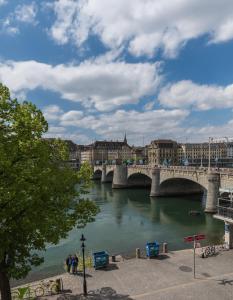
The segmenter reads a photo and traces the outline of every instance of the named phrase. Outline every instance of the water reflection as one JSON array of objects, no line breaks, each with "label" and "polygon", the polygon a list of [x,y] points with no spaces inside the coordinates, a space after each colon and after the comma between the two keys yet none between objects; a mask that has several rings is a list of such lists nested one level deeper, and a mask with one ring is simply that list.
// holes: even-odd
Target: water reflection
[{"label": "water reflection", "polygon": [[125,208],[127,204],[127,198],[123,197],[122,196],[121,190],[116,189],[114,190],[113,190],[111,198],[112,202],[112,206],[115,218],[117,224],[120,225],[122,224],[122,220]]},{"label": "water reflection", "polygon": [[151,211],[150,216],[152,222],[155,223],[160,223],[160,208],[159,201],[157,201],[157,199],[153,197],[151,197],[150,202]]}]

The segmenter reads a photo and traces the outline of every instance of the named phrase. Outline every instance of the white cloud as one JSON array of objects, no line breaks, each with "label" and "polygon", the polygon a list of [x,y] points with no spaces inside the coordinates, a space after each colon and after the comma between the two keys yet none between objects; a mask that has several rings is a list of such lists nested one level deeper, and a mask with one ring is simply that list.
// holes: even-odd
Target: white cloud
[{"label": "white cloud", "polygon": [[185,135],[191,138],[187,141],[189,142],[193,142],[208,141],[209,137],[214,137],[214,139],[217,139],[224,140],[224,137],[233,137],[232,126],[233,128],[233,119],[232,119],[227,122],[227,123],[219,125],[206,125],[202,127],[195,127],[185,128],[183,132],[185,137]]},{"label": "white cloud", "polygon": [[[98,135],[102,139],[115,139],[122,140],[125,130],[130,144],[141,145],[144,136],[148,144],[152,140],[158,138],[170,138],[182,142],[193,142],[208,141],[209,136],[216,138],[223,138],[223,136],[233,136],[232,131],[233,119],[229,120],[227,123],[219,125],[209,125],[188,127],[183,124],[189,115],[189,111],[180,109],[170,110],[161,109],[152,111],[142,112],[131,110],[132,111],[119,110],[113,113],[103,113],[97,116],[95,115],[86,115],[79,111],[69,111],[60,115],[59,119],[56,119],[58,126],[49,126],[49,132],[45,135],[48,137],[59,137],[65,139],[70,139],[81,144],[88,144],[94,140],[90,137]],[[84,134],[87,129],[88,133]],[[73,132],[78,129],[78,132]]]},{"label": "white cloud", "polygon": [[[37,6],[35,2],[31,2],[33,3],[27,5],[23,4],[16,6],[15,10],[8,15],[2,22],[2,26],[0,28],[0,33],[8,34],[13,36],[20,33],[20,23],[25,23],[33,25],[37,24],[36,20],[37,10],[38,12]],[[3,0],[2,4],[6,3]],[[0,4],[1,6],[1,1]]]},{"label": "white cloud", "polygon": [[54,132],[49,132],[45,134],[44,133],[44,137],[49,138],[58,138],[66,140],[71,140],[76,143],[79,144],[89,144],[94,141],[92,139],[86,135],[81,133],[77,133],[61,132],[63,131],[58,128],[58,131],[54,126],[54,130],[51,130]]},{"label": "white cloud", "polygon": [[[116,139],[121,140],[126,130],[129,143],[138,145],[142,144],[143,137],[146,137],[146,142],[148,143],[152,140],[158,138],[170,138],[182,142],[192,142],[208,141],[209,136],[216,138],[223,138],[223,136],[233,136],[232,132],[233,118],[226,123],[218,125],[188,126],[184,123],[189,115],[189,111],[182,109],[178,109],[170,110],[160,109],[157,110],[141,112],[133,110],[129,111],[121,110],[111,113],[103,113],[99,115],[87,115],[79,111],[67,111],[62,114],[56,119],[58,126],[53,125],[49,127],[49,131],[45,136],[52,137],[59,137],[65,139],[71,139],[79,143],[90,143],[94,139],[90,136],[99,136],[100,139]],[[62,111],[58,106],[58,111]],[[79,133],[74,133],[77,129]]]},{"label": "white cloud", "polygon": [[36,24],[37,6],[35,2],[30,3],[32,4],[27,4],[19,5],[17,6],[14,13],[14,17],[16,20],[17,21],[27,23]]},{"label": "white cloud", "polygon": [[83,112],[81,111],[69,111],[62,115],[62,117],[60,119],[62,124],[66,124],[66,126],[71,126],[77,124],[77,122],[83,118]]},{"label": "white cloud", "polygon": [[59,0],[54,2],[53,9],[55,13],[56,19],[50,30],[51,35],[57,43],[63,44],[71,42],[79,46],[83,44],[88,38],[89,34],[96,34],[106,46],[115,49],[123,45],[134,55],[153,55],[159,48],[163,50],[164,54],[171,57],[175,56],[181,47],[189,40],[200,36],[207,33],[210,37],[210,41],[217,43],[229,40],[233,38],[233,4],[232,0],[194,0],[129,0],[81,0],[77,1],[71,0]]},{"label": "white cloud", "polygon": [[164,87],[159,94],[158,99],[163,106],[177,108],[191,107],[198,110],[208,110],[214,108],[219,108],[217,109],[226,108],[233,108],[233,84],[226,86],[226,87],[214,85],[199,85],[192,82],[188,80],[184,80],[168,86]]},{"label": "white cloud", "polygon": [[59,120],[61,116],[63,113],[63,111],[59,106],[55,105],[50,105],[48,106],[47,106],[43,108],[43,112],[44,116],[47,121],[52,121]]},{"label": "white cloud", "polygon": [[8,2],[5,0],[0,0],[0,6],[6,4]]},{"label": "white cloud", "polygon": [[66,132],[66,128],[65,128],[61,126],[49,126],[49,129],[47,134],[64,134],[62,133]]},{"label": "white cloud", "polygon": [[147,110],[145,111],[152,110],[153,107],[155,103],[156,102],[152,101],[147,103],[144,105],[144,109]]},{"label": "white cloud", "polygon": [[0,28],[0,33],[3,33],[13,36],[19,33],[19,28],[12,24],[11,16],[10,16],[6,18],[5,18],[2,23],[2,26]]},{"label": "white cloud", "polygon": [[131,111],[119,110],[113,113],[106,113],[98,115],[99,116],[90,115],[80,118],[78,111],[78,119],[74,119],[74,112],[65,114],[66,118],[62,117],[60,124],[62,126],[73,126],[79,128],[93,130],[95,134],[109,139],[122,137],[124,132],[126,131],[131,141],[138,144],[138,137],[144,135],[153,138],[156,136],[164,136],[168,137],[182,131],[179,127],[188,115],[188,111],[184,110],[167,110],[162,109],[143,112],[132,110]]},{"label": "white cloud", "polygon": [[215,43],[221,42],[225,42],[231,39],[232,39],[233,35],[233,23],[232,16],[231,18],[227,20],[222,24],[219,27],[216,31],[215,35],[213,37],[212,41],[209,41]]},{"label": "white cloud", "polygon": [[78,65],[67,65],[63,64],[54,66],[47,64],[34,61],[24,61],[22,62],[8,61],[0,64],[0,80],[5,84],[14,92],[33,90],[37,88],[41,88],[59,93],[62,98],[80,103],[85,107],[94,107],[98,110],[103,111],[111,110],[117,107],[127,104],[133,104],[138,103],[143,96],[154,94],[161,80],[159,63],[152,64],[146,63],[131,64],[123,62],[111,62],[107,63],[103,62],[86,61]]}]

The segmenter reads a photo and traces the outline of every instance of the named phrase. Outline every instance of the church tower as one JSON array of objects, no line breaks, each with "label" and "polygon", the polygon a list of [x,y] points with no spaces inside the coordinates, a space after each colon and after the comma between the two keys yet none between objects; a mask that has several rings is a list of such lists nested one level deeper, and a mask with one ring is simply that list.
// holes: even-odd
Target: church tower
[{"label": "church tower", "polygon": [[124,138],[124,143],[127,144],[126,132]]}]

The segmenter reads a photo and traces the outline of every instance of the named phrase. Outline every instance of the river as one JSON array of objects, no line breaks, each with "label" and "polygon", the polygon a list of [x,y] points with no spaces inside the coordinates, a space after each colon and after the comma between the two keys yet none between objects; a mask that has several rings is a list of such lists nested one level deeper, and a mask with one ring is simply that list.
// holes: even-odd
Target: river
[{"label": "river", "polygon": [[[89,224],[82,230],[76,228],[71,231],[66,239],[60,241],[59,245],[53,246],[49,246],[44,254],[45,262],[40,266],[34,269],[25,280],[29,281],[53,275],[64,272],[63,263],[66,256],[80,250],[80,240],[81,233],[85,233],[87,249],[89,251],[107,250],[111,254],[121,254],[129,256],[134,254],[136,248],[145,249],[145,245],[147,241],[167,242],[169,250],[177,250],[192,247],[192,244],[185,243],[183,237],[199,233],[205,233],[207,238],[203,244],[216,244],[221,242],[224,234],[224,223],[213,218],[212,215],[205,214],[203,210],[204,204],[201,196],[197,195],[181,197],[167,197],[149,198],[150,189],[132,189],[112,190],[110,183],[102,184],[99,182],[94,182],[90,191],[89,198],[96,202],[101,211],[97,216],[95,222]],[[201,211],[201,215],[197,216],[189,216],[189,210],[196,210]]]}]

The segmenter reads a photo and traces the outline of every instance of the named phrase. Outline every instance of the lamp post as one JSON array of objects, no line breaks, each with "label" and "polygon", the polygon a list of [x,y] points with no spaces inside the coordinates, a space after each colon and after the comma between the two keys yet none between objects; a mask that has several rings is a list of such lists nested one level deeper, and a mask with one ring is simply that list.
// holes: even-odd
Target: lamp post
[{"label": "lamp post", "polygon": [[211,165],[210,160],[211,162],[211,157],[210,153],[211,147],[211,141],[213,141],[213,138],[211,137],[209,137],[209,149],[208,153],[209,151],[208,156],[208,169],[210,172]]},{"label": "lamp post", "polygon": [[[229,145],[229,141],[228,137],[223,137],[226,139],[226,143],[225,141],[224,144],[226,147],[226,155],[225,153],[226,162],[227,164],[227,159],[231,157],[232,157],[232,151],[230,151],[229,147],[228,149]],[[223,163],[222,162],[222,167],[224,167]]]},{"label": "lamp post", "polygon": [[203,167],[203,143],[201,143],[201,167]]},{"label": "lamp post", "polygon": [[85,246],[84,241],[86,240],[83,234],[82,235],[80,239],[80,241],[83,243],[81,244],[83,259],[83,293],[85,297],[87,294],[87,287],[86,280],[85,265]]}]

